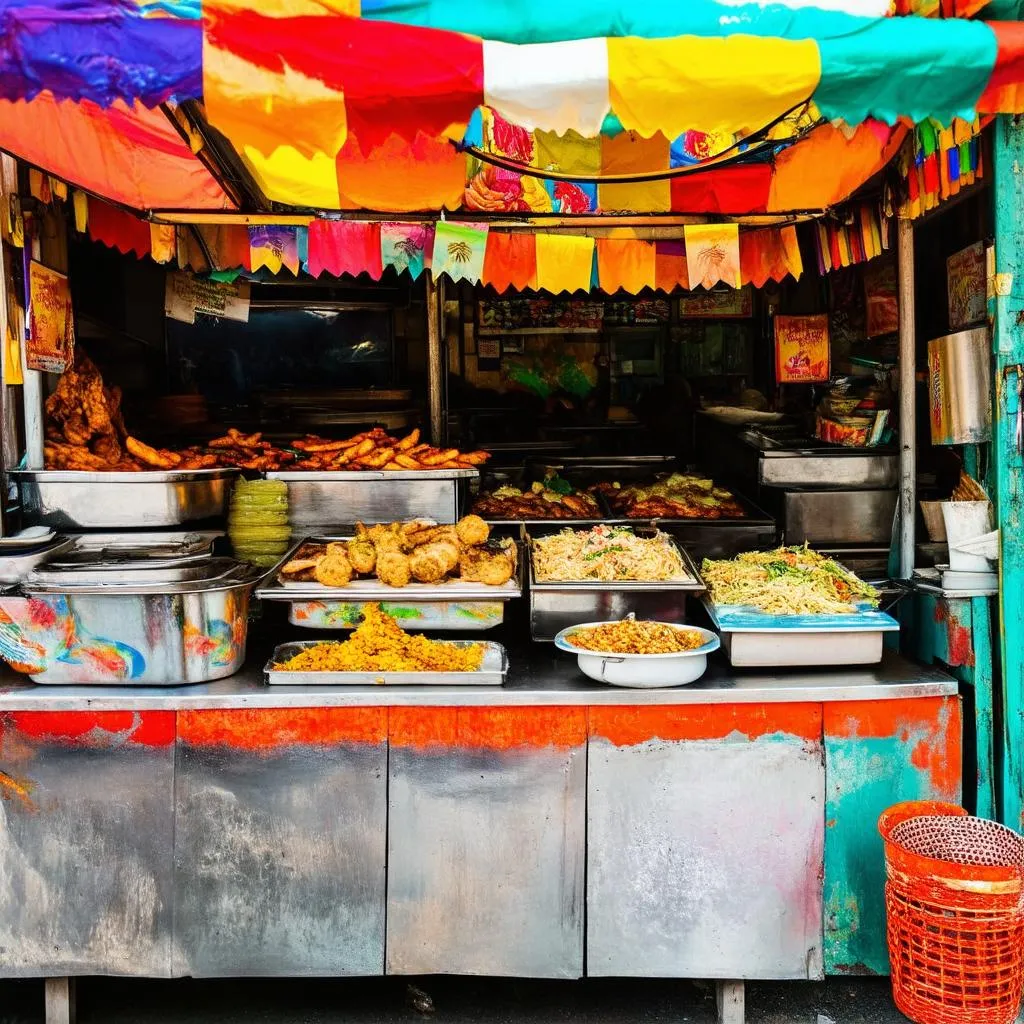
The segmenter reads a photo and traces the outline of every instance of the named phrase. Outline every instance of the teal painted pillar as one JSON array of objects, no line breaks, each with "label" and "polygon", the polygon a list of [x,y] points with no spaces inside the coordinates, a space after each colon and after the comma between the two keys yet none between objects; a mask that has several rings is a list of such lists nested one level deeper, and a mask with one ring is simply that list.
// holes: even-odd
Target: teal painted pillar
[{"label": "teal painted pillar", "polygon": [[995,316],[993,333],[996,395],[994,449],[997,506],[1000,531],[1000,636],[1002,656],[1002,689],[1005,715],[1002,764],[1002,821],[1017,829],[1024,827],[1024,776],[1021,765],[1024,754],[1024,525],[1024,472],[1021,449],[1024,445],[1024,409],[1021,404],[1024,393],[1024,124],[1013,117],[997,117],[993,151],[995,207]]}]

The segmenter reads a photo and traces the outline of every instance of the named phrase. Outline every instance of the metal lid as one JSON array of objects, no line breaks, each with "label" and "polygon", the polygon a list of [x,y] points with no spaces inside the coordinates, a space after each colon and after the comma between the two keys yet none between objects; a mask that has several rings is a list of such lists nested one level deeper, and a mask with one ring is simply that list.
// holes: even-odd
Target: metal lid
[{"label": "metal lid", "polygon": [[87,565],[61,565],[45,564],[38,567],[25,579],[24,588],[27,592],[83,594],[177,594],[220,590],[255,582],[263,575],[263,570],[230,558],[198,558],[179,561],[169,566],[155,567],[150,564],[139,567],[121,562],[94,562]]}]

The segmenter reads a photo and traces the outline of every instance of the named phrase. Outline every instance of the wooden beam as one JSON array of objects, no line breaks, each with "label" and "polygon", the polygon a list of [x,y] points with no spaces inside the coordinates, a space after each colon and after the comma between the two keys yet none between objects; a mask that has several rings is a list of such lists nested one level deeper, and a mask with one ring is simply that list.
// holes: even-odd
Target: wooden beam
[{"label": "wooden beam", "polygon": [[440,283],[435,280],[431,271],[425,271],[426,291],[427,337],[428,342],[427,357],[427,388],[431,437],[431,444],[441,447],[445,440],[445,413],[443,400],[445,379],[446,355],[443,316],[443,302]]},{"label": "wooden beam", "polygon": [[916,495],[916,348],[914,286],[914,223],[907,219],[897,219],[898,284],[899,290],[899,441],[900,445],[899,538],[899,575],[901,579],[909,579],[913,576],[915,557]]}]

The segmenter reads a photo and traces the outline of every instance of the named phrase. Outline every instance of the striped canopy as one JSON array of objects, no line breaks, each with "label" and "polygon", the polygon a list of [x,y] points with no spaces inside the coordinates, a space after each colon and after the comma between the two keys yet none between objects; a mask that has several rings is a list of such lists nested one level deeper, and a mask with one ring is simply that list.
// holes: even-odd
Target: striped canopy
[{"label": "striped canopy", "polygon": [[[497,155],[517,171],[596,181],[609,174],[645,179],[690,164],[729,164],[733,180],[739,168],[770,163],[774,175],[780,153],[825,130],[853,146],[860,125],[858,181],[843,175],[842,157],[826,169],[854,187],[879,168],[901,123],[971,121],[983,114],[1024,112],[1024,24],[892,13],[889,0],[792,0],[766,4],[705,0],[561,0],[362,0],[280,0],[209,0],[201,6],[194,0],[0,0],[0,100],[46,104],[52,122],[65,99],[95,110],[134,110],[199,101],[203,117],[224,137],[268,200],[309,208],[407,210],[464,205],[466,147],[478,160]],[[531,154],[519,158],[480,132],[481,112],[534,140]],[[985,0],[902,0],[897,10],[972,16]],[[31,142],[32,118],[0,122],[0,147],[19,154]],[[591,154],[590,161],[554,168],[537,154],[553,150]],[[766,211],[773,208],[764,172],[739,171],[760,180]],[[209,186],[192,167],[200,200]],[[595,199],[591,210],[644,207],[602,204]]]}]

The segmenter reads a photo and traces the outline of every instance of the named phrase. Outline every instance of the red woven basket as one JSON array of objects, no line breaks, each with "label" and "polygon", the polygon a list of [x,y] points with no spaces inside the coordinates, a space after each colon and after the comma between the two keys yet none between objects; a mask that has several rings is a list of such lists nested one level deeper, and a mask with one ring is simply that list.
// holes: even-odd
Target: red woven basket
[{"label": "red woven basket", "polygon": [[878,825],[885,844],[887,932],[894,1000],[899,1010],[917,1024],[1009,1024],[1017,1018],[1024,980],[1024,838],[996,823],[968,816],[965,810],[955,805],[921,801],[898,804],[882,814]]}]

